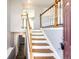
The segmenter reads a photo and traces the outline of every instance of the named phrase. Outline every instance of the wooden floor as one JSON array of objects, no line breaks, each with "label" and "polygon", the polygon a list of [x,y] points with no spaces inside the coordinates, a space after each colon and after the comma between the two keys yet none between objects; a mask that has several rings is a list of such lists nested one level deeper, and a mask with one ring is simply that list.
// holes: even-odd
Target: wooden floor
[{"label": "wooden floor", "polygon": [[42,44],[38,43],[32,43],[33,46],[50,46],[46,43],[40,43]]},{"label": "wooden floor", "polygon": [[24,55],[24,45],[20,45],[18,55],[17,54],[16,59],[26,59],[26,57]]}]

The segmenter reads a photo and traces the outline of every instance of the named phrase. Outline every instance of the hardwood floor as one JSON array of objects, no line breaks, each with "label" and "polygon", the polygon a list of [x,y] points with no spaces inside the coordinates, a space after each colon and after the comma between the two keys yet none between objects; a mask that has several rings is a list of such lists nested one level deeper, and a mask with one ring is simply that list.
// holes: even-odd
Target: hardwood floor
[{"label": "hardwood floor", "polygon": [[20,45],[18,55],[17,54],[16,59],[26,59],[26,57],[24,55],[24,45]]}]

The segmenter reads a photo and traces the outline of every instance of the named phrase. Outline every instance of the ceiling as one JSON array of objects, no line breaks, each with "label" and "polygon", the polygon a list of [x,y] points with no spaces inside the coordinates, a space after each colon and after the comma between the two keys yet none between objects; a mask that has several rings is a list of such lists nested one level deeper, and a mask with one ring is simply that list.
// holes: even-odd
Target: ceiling
[{"label": "ceiling", "polygon": [[38,6],[45,7],[43,6],[47,7],[52,5],[53,4],[53,0],[15,0],[15,2],[27,5],[28,4],[30,4],[34,6]]}]

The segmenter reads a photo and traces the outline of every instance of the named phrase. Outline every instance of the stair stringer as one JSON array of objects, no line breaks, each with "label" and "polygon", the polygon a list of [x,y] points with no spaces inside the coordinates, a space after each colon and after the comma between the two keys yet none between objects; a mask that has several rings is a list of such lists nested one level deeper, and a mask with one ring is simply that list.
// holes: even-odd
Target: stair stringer
[{"label": "stair stringer", "polygon": [[43,29],[41,29],[44,35],[47,40],[49,45],[50,45],[51,48],[50,48],[54,53],[54,57],[57,59],[61,59],[57,53],[56,50],[48,38]]}]

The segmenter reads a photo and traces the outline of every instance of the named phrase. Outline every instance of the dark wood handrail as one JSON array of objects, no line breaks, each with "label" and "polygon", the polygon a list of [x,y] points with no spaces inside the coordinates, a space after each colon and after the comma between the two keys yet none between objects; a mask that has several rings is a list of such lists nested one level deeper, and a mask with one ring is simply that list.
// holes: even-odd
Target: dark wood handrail
[{"label": "dark wood handrail", "polygon": [[[55,26],[53,25],[50,25],[46,26],[42,26],[42,28],[50,28]],[[58,24],[58,28],[59,27],[63,26],[63,24]]]},{"label": "dark wood handrail", "polygon": [[51,6],[42,13],[39,15],[42,15],[52,8],[55,4],[54,4]]}]

